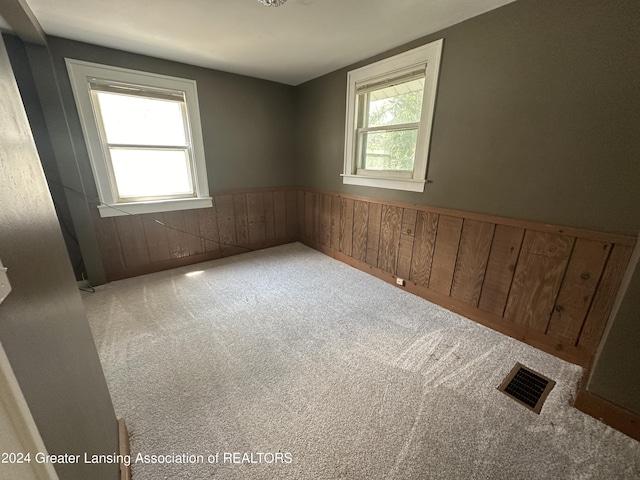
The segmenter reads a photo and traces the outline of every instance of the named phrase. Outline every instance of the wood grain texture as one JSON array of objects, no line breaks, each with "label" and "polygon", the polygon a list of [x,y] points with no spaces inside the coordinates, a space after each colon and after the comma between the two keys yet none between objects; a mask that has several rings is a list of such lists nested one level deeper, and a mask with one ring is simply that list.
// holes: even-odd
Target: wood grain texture
[{"label": "wood grain texture", "polygon": [[382,204],[369,203],[369,214],[367,230],[367,242],[366,263],[373,266],[377,266],[378,257],[381,222]]},{"label": "wood grain texture", "polygon": [[263,193],[259,192],[248,192],[246,196],[247,223],[249,235],[249,244],[254,245],[258,245],[264,243],[266,239],[266,233],[264,207],[264,200]]},{"label": "wood grain texture", "polygon": [[313,239],[314,215],[314,195],[310,192],[304,192],[304,237],[308,239]]},{"label": "wood grain texture", "polygon": [[194,210],[185,210],[184,215],[185,229],[187,233],[187,243],[189,255],[197,255],[205,252],[204,245],[204,241],[201,237],[198,210],[192,209]]},{"label": "wood grain texture", "polygon": [[[167,260],[171,257],[167,237],[167,229],[164,225],[164,219],[162,213],[149,214],[136,215],[141,220],[144,232],[144,238],[150,262],[155,262]],[[162,223],[156,223],[157,220]]]},{"label": "wood grain texture", "polygon": [[538,332],[546,332],[551,315],[567,265],[569,256],[574,242],[574,237],[531,231],[526,231],[524,238],[521,252],[505,311],[505,318],[529,327]]},{"label": "wood grain texture", "polygon": [[398,251],[398,256],[396,273],[399,278],[406,279],[410,278],[411,268],[411,264],[414,245],[414,241],[417,215],[417,211],[413,209],[406,209],[402,209],[402,220]]},{"label": "wood grain texture", "polygon": [[107,276],[125,269],[125,263],[119,236],[115,222],[115,218],[111,217],[105,218],[100,218],[96,205],[92,210],[93,219],[96,230],[101,256],[105,270]]},{"label": "wood grain texture", "polygon": [[427,287],[430,279],[436,235],[438,226],[439,216],[428,212],[417,212],[413,251],[411,263],[410,279],[418,285]]},{"label": "wood grain texture", "polygon": [[563,338],[571,343],[576,344],[594,294],[605,264],[610,252],[611,244],[577,238],[575,243],[550,321],[547,333]]},{"label": "wood grain texture", "polygon": [[499,316],[503,316],[512,282],[524,235],[524,230],[520,228],[502,225],[496,225],[479,302],[479,308]]},{"label": "wood grain texture", "polygon": [[237,245],[246,246],[250,243],[246,196],[245,193],[233,194],[233,209],[235,221]]},{"label": "wood grain texture", "polygon": [[[286,193],[282,191],[278,192],[263,192],[264,221],[265,229],[265,239],[267,242],[276,239],[275,220],[275,210],[274,199],[275,193],[284,194]],[[286,210],[285,213],[286,216]]]},{"label": "wood grain texture", "polygon": [[183,211],[162,212],[163,220],[167,228],[165,230],[169,247],[170,258],[181,258],[189,255],[189,250],[185,224]]},{"label": "wood grain texture", "polygon": [[397,270],[398,254],[402,223],[402,209],[394,206],[382,205],[380,236],[378,258],[378,268],[395,275]]},{"label": "wood grain texture", "polygon": [[322,195],[317,193],[312,193],[313,217],[313,233],[312,240],[319,242],[322,234]]},{"label": "wood grain texture", "polygon": [[478,305],[495,228],[495,224],[474,220],[464,219],[458,253],[451,290],[451,296],[474,307]]},{"label": "wood grain texture", "polygon": [[353,237],[352,256],[359,261],[365,262],[367,254],[367,234],[369,214],[369,202],[355,201],[354,204],[353,229]]},{"label": "wood grain texture", "polygon": [[612,309],[616,296],[632,255],[633,248],[625,245],[614,245],[607,261],[588,313],[578,340],[578,346],[582,347],[591,352],[595,353],[602,337]]},{"label": "wood grain texture", "polygon": [[439,293],[446,295],[450,295],[454,272],[459,246],[463,220],[461,218],[442,215],[440,215],[437,232],[430,278],[428,287]]},{"label": "wood grain texture", "polygon": [[351,257],[352,249],[353,228],[354,216],[354,201],[350,199],[341,198],[341,213],[340,230],[339,251]]},{"label": "wood grain texture", "polygon": [[[294,222],[297,222],[296,217],[296,211],[288,212],[288,206],[287,196],[290,192],[276,191],[273,194],[273,198],[274,206],[273,204],[274,216],[274,238],[281,239],[287,238],[288,233],[288,222],[289,220],[288,215],[292,215]],[[294,203],[296,200],[295,193],[292,191]]]},{"label": "wood grain texture", "polygon": [[[299,215],[296,191],[292,190],[287,190],[285,196],[285,208],[286,230],[282,232],[282,235],[278,234],[277,238],[282,240],[287,239],[294,239],[298,233],[298,215]],[[279,232],[278,228],[276,232]]]},{"label": "wood grain texture", "polygon": [[115,217],[115,223],[125,264],[125,268],[128,268],[144,264],[150,263],[150,261],[144,228],[142,221],[139,217],[128,215]]},{"label": "wood grain texture", "polygon": [[341,214],[341,201],[340,197],[336,196],[331,196],[331,224],[330,247],[335,250],[339,252],[340,228],[341,222],[340,218]]},{"label": "wood grain texture", "polygon": [[212,208],[205,208],[194,210],[197,212],[199,220],[199,227],[202,245],[203,245],[203,252],[210,252],[218,250],[221,248],[218,230],[218,223],[216,205],[218,200],[214,196]]},{"label": "wood grain texture", "polygon": [[305,237],[305,201],[304,203],[305,196],[305,192],[302,190],[296,190],[296,203],[297,215],[296,235],[299,237]]},{"label": "wood grain texture", "polygon": [[227,247],[237,245],[234,208],[232,195],[215,195],[215,205],[218,223],[219,240],[222,247]]},{"label": "wood grain texture", "polygon": [[332,196],[328,195],[322,195],[320,236],[319,240],[321,244],[327,246],[331,246],[332,220]]}]

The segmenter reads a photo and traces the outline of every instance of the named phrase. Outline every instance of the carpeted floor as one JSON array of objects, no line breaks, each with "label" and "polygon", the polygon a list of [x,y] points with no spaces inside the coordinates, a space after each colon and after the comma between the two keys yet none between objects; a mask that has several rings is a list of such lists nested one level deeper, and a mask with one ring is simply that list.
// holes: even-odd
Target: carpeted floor
[{"label": "carpeted floor", "polygon": [[[640,444],[571,407],[582,369],[481,326],[299,244],[293,244],[108,284],[83,297],[118,416],[126,419],[132,435],[133,455],[202,455],[202,463],[134,463],[134,480],[281,479],[640,479]],[[557,381],[539,416],[526,409],[495,389],[517,361]]]}]

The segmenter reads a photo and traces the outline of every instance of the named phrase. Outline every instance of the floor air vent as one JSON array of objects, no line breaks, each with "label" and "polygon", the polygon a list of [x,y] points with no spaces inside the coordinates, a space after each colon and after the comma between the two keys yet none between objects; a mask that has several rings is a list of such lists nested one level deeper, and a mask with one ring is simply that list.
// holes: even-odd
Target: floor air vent
[{"label": "floor air vent", "polygon": [[539,414],[543,404],[556,382],[518,363],[514,367],[498,389],[527,408]]}]

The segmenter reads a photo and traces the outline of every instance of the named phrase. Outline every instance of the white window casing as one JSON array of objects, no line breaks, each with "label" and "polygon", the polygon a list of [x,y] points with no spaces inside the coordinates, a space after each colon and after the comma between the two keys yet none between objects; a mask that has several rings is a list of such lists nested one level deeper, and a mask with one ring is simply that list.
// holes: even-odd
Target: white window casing
[{"label": "white window casing", "polygon": [[[347,184],[419,192],[423,192],[426,184],[426,174],[438,79],[443,40],[442,39],[349,72],[347,78],[347,96],[345,130],[345,145],[343,183]],[[424,85],[421,114],[418,122],[382,127],[361,128],[358,119],[358,99],[360,95],[401,82],[405,82],[418,78],[424,78]],[[367,133],[415,130],[418,129],[413,171],[399,170],[366,170],[358,166],[361,155],[362,136]]]},{"label": "white window casing", "polygon": [[[210,207],[212,202],[209,192],[196,82],[191,80],[98,64],[67,58],[66,63],[100,201],[99,212],[102,217],[149,213]],[[100,92],[118,92],[119,88],[128,97],[147,97],[152,99],[172,101],[181,107],[186,140],[179,145],[163,144],[159,145],[147,145],[128,142],[127,144],[108,144],[96,94]],[[118,149],[132,151],[182,152],[187,166],[189,191],[178,194],[151,196],[120,195],[116,184],[111,152]]]}]

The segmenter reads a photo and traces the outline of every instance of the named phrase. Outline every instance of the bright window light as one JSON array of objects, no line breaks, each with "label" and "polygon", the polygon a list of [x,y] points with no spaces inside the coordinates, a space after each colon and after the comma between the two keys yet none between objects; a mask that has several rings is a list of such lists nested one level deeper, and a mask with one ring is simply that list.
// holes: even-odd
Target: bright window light
[{"label": "bright window light", "polygon": [[213,206],[209,189],[196,83],[195,80],[98,64],[67,58],[65,60],[88,152],[96,188],[100,202],[97,208],[102,217],[205,208]]}]

